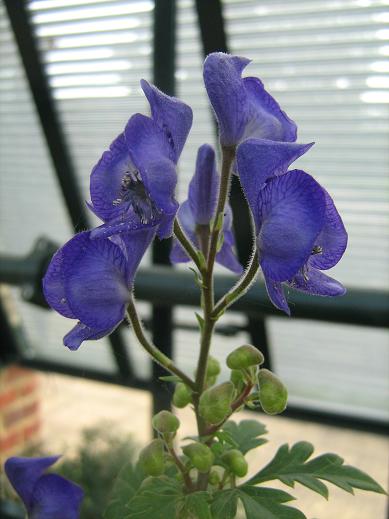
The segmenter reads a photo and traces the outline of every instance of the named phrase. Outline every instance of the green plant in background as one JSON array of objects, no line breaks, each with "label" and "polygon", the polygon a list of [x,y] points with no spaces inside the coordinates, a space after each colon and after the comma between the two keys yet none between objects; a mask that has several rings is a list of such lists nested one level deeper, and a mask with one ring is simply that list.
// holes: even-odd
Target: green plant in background
[{"label": "green plant in background", "polygon": [[[91,209],[103,222],[100,227],[77,234],[55,253],[42,283],[47,301],[59,313],[78,322],[63,339],[68,349],[77,350],[83,341],[108,336],[124,319],[130,324],[140,344],[170,375],[161,378],[176,385],[172,401],[179,409],[190,405],[197,421],[197,433],[179,443],[175,439],[181,423],[171,411],[163,410],[151,419],[157,437],[141,451],[137,465],[130,462],[121,469],[103,519],[235,519],[240,513],[248,519],[305,519],[304,513],[289,504],[292,494],[269,486],[276,479],[290,488],[299,483],[328,498],[327,481],[350,493],[356,488],[385,494],[381,486],[360,470],[345,464],[342,458],[332,453],[313,457],[313,446],[305,441],[280,447],[272,460],[249,478],[246,453],[262,446],[266,430],[257,420],[232,421],[233,416],[246,406],[273,415],[282,413],[287,405],[287,389],[278,376],[263,366],[265,360],[257,345],[241,345],[228,355],[229,380],[218,380],[222,367],[210,354],[215,325],[232,304],[245,294],[261,271],[271,303],[290,316],[285,290],[294,289],[317,296],[342,296],[346,290],[339,282],[323,273],[339,262],[347,246],[347,233],[330,194],[310,175],[300,170],[289,170],[290,165],[313,146],[296,143],[297,127],[265,89],[259,78],[241,77],[248,59],[214,52],[204,62],[204,83],[218,122],[221,153],[220,176],[217,172],[215,151],[207,144],[200,147],[187,199],[180,206],[173,196],[177,180],[176,166],[193,121],[191,107],[143,81],[141,85],[150,104],[151,118],[136,113],[93,169],[90,183]],[[172,263],[192,262],[202,313],[196,313],[199,329],[199,355],[193,374],[184,372],[147,338],[138,314],[132,290],[138,265],[154,238],[164,239],[175,234],[170,257]],[[9,463],[9,477],[25,503],[28,512],[39,505],[40,514],[30,514],[35,519],[59,519],[41,510],[56,505],[56,498],[69,506],[69,519],[77,519],[78,500],[67,499],[70,482],[63,481],[54,491],[47,482],[44,506],[27,477],[33,467],[36,483],[43,486],[45,475],[35,467],[54,463],[49,459],[30,461],[15,459]],[[96,480],[97,473],[108,488],[122,463],[117,459],[101,465],[101,453],[89,448],[80,452],[80,465],[63,464],[62,472],[88,489],[85,505],[93,513],[100,514],[105,500]],[[233,173],[238,177],[252,217],[253,253],[245,270],[236,257],[229,195]],[[216,261],[239,276],[234,287],[216,301],[214,289],[214,270]],[[98,436],[89,443],[99,442]]]}]

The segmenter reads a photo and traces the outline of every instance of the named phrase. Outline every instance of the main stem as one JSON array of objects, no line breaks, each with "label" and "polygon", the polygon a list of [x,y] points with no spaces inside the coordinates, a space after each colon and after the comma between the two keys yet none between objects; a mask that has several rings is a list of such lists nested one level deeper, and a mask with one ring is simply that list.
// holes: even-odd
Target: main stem
[{"label": "main stem", "polygon": [[[196,374],[196,392],[199,397],[204,390],[207,364],[213,331],[216,321],[212,314],[214,306],[214,286],[213,273],[220,233],[223,228],[224,213],[230,188],[232,166],[235,159],[235,147],[222,147],[222,164],[221,177],[218,201],[215,216],[211,230],[209,248],[205,271],[203,275],[203,286],[202,290],[203,300],[203,314],[204,324],[201,337],[200,352]],[[199,434],[202,435],[204,427],[200,418],[198,418],[199,430]]]}]

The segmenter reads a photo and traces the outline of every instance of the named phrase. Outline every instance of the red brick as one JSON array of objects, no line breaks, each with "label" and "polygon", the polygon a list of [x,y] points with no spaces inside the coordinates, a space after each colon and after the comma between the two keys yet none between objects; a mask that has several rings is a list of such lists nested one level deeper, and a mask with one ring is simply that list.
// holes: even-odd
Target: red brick
[{"label": "red brick", "polygon": [[38,379],[34,377],[34,378],[21,386],[18,390],[18,395],[21,396],[26,396],[32,393],[38,388],[39,384],[39,383]]},{"label": "red brick", "polygon": [[39,408],[39,402],[35,401],[31,403],[5,413],[3,420],[5,427],[9,427],[16,424],[16,422],[21,421],[21,420],[30,416],[38,412]]},{"label": "red brick", "polygon": [[34,372],[32,370],[20,367],[21,366],[14,365],[7,368],[6,367],[4,378],[5,382],[9,382],[13,381],[22,377],[27,377],[31,376]]},{"label": "red brick", "polygon": [[19,431],[18,432],[12,433],[1,439],[0,440],[0,453],[7,451],[22,441],[23,437],[22,433],[23,432]]},{"label": "red brick", "polygon": [[23,431],[23,436],[25,441],[31,440],[32,439],[36,436],[37,436],[40,431],[41,427],[41,422],[40,420],[36,420],[31,424],[25,427]]},{"label": "red brick", "polygon": [[0,410],[4,408],[17,399],[18,395],[17,391],[15,390],[10,390],[0,393]]}]

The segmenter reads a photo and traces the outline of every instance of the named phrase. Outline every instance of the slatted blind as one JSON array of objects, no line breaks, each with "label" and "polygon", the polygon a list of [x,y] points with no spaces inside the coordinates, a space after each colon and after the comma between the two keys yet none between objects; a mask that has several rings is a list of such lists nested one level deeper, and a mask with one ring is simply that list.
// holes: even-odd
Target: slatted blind
[{"label": "slatted blind", "polygon": [[[224,0],[223,4],[231,52],[253,59],[246,73],[259,76],[299,127],[299,142],[317,142],[307,156],[300,159],[295,165],[315,175],[329,190],[341,212],[350,235],[350,246],[344,259],[333,274],[348,286],[387,289],[389,285],[389,208],[388,143],[389,62],[388,0]],[[133,112],[146,112],[147,106],[139,87],[139,78],[151,79],[152,26],[153,4],[152,0],[30,0],[28,4],[43,60],[76,169],[84,198],[88,198],[89,172],[101,153],[123,127]],[[293,402],[380,417],[387,416],[389,349],[389,336],[386,330],[372,330],[280,319],[268,319],[268,328],[276,368],[288,384]],[[25,254],[38,234],[45,234],[61,243],[71,235],[71,229],[54,176],[4,9],[0,3],[0,158],[1,172],[0,213],[0,245],[2,251]],[[177,95],[190,104],[194,111],[194,125],[180,163],[178,197],[183,200],[194,165],[196,150],[204,142],[214,143],[210,113],[202,83],[201,47],[193,0],[178,0]],[[59,346],[70,321],[18,301],[18,305],[36,351],[51,358],[114,369],[105,341],[83,347],[76,356]],[[181,331],[176,333],[178,357],[182,367],[192,363],[197,341],[192,333]],[[248,338],[243,336],[215,342],[215,353],[220,356]],[[134,347],[138,368],[146,375],[146,363],[138,347]],[[190,319],[188,310],[176,310],[176,317],[181,320]],[[232,314],[231,319],[242,323],[242,316]]]}]

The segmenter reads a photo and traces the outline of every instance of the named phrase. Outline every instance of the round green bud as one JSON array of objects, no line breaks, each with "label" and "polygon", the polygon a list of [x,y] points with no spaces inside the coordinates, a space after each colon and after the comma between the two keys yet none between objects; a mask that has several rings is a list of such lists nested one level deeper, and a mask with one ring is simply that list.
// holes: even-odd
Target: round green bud
[{"label": "round green bud", "polygon": [[155,430],[162,434],[175,433],[178,429],[180,425],[180,421],[174,414],[167,410],[163,410],[154,416],[152,420],[152,425]]},{"label": "round green bud", "polygon": [[215,358],[211,356],[210,355],[208,359],[206,373],[207,377],[216,377],[220,374],[221,370],[220,362]]},{"label": "round green bud", "polygon": [[214,486],[216,486],[220,484],[221,478],[219,472],[215,470],[212,470],[209,475],[209,483]]},{"label": "round green bud", "polygon": [[164,442],[160,439],[155,439],[140,452],[139,459],[139,463],[145,473],[150,476],[159,476],[163,474],[165,469],[164,450]]},{"label": "round green bud", "polygon": [[231,352],[227,357],[227,366],[231,369],[237,370],[250,368],[249,367],[263,364],[264,360],[263,354],[255,347],[251,345],[243,345]]},{"label": "round green bud", "polygon": [[241,392],[242,389],[245,384],[245,380],[242,371],[238,370],[231,370],[230,380],[234,385],[238,392]]},{"label": "round green bud", "polygon": [[286,388],[279,378],[272,372],[266,369],[261,369],[258,374],[259,394],[259,401],[263,410],[268,414],[273,415],[278,414],[285,410],[287,403],[288,393]]},{"label": "round green bud", "polygon": [[201,395],[199,403],[199,412],[206,422],[210,424],[217,424],[223,421],[231,412],[231,405],[235,391],[234,386],[231,382],[227,382],[208,389]]},{"label": "round green bud", "polygon": [[244,456],[240,451],[236,449],[232,449],[224,453],[221,457],[222,461],[228,470],[232,472],[235,475],[239,477],[243,477],[247,474],[248,470],[248,466],[247,462],[244,457]]},{"label": "round green bud", "polygon": [[194,442],[182,448],[184,454],[189,458],[195,468],[200,472],[205,473],[209,471],[214,461],[214,456],[210,448],[204,444],[198,442]]},{"label": "round green bud", "polygon": [[190,389],[183,383],[178,383],[175,388],[172,401],[174,406],[178,408],[183,408],[187,406],[188,404],[192,402],[192,393]]}]

